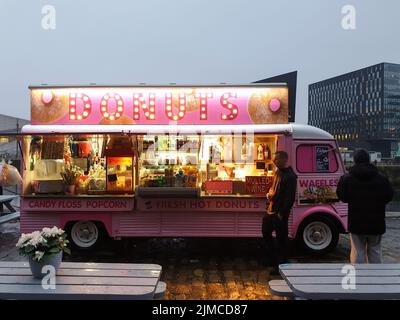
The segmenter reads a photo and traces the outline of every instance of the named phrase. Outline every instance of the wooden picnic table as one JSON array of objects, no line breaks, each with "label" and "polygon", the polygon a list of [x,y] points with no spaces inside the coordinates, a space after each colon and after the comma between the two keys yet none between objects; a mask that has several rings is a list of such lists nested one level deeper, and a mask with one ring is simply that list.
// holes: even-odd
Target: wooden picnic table
[{"label": "wooden picnic table", "polygon": [[[18,196],[14,195],[0,195],[0,224],[16,219],[20,218],[20,212],[15,209],[12,205],[11,203],[13,200],[18,198]],[[3,210],[3,205],[6,206],[9,211],[10,212],[4,213]]]},{"label": "wooden picnic table", "polygon": [[161,266],[156,264],[107,263],[96,263],[62,262],[56,276],[56,285],[55,289],[45,289],[41,286],[42,280],[33,278],[28,262],[0,262],[0,299],[20,299],[29,300],[36,299],[57,299],[80,300],[84,299],[93,300],[144,300],[162,297],[166,288],[165,283],[159,281],[161,273]]},{"label": "wooden picnic table", "polygon": [[343,281],[347,286],[342,286],[343,279],[346,275],[350,275],[352,271],[343,270],[343,267],[353,265],[341,263],[343,264],[334,263],[330,264],[322,263],[307,264],[297,263],[291,264],[283,264],[279,266],[280,273],[290,289],[295,296],[302,299],[400,299],[400,264],[354,264],[355,277],[354,288],[351,281]]},{"label": "wooden picnic table", "polygon": [[[0,195],[0,205],[5,205],[11,213],[16,212],[15,208],[11,205],[11,203],[13,200],[18,198],[18,196],[16,195]],[[1,207],[2,209],[2,206]]]}]

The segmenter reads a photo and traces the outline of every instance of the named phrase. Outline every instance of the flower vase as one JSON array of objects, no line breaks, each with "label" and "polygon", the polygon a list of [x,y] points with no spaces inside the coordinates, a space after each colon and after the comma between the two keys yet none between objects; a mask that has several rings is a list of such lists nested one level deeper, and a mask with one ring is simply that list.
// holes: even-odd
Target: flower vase
[{"label": "flower vase", "polygon": [[40,279],[42,279],[47,273],[48,275],[48,270],[44,270],[43,269],[44,273],[42,273],[42,270],[44,266],[50,265],[54,267],[56,273],[62,261],[63,250],[58,253],[48,258],[44,261],[39,261],[39,262],[35,260],[30,256],[29,257],[29,263],[30,267],[33,277]]},{"label": "flower vase", "polygon": [[74,195],[75,193],[76,186],[74,185],[68,185],[66,188],[66,194],[69,195]]}]

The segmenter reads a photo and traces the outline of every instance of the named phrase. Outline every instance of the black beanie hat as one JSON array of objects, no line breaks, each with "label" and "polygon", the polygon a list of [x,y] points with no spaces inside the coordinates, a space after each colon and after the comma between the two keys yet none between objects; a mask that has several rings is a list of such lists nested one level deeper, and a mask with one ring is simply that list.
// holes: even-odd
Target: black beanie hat
[{"label": "black beanie hat", "polygon": [[353,159],[356,164],[365,163],[370,163],[370,156],[368,152],[366,150],[362,149],[359,149],[355,150]]}]

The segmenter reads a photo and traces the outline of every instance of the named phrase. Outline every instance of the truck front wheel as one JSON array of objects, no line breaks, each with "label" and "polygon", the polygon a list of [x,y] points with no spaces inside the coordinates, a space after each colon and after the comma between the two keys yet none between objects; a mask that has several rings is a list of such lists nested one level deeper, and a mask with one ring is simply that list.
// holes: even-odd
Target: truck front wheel
[{"label": "truck front wheel", "polygon": [[100,241],[102,236],[101,231],[99,227],[95,222],[91,221],[78,221],[73,223],[70,229],[69,233],[70,239],[73,245],[79,249],[93,249]]},{"label": "truck front wheel", "polygon": [[303,221],[297,233],[296,239],[299,244],[303,248],[308,252],[312,254],[316,254],[321,255],[326,254],[334,250],[338,244],[339,236],[339,232],[337,227],[335,223],[330,218],[320,215],[316,215],[310,217]]}]

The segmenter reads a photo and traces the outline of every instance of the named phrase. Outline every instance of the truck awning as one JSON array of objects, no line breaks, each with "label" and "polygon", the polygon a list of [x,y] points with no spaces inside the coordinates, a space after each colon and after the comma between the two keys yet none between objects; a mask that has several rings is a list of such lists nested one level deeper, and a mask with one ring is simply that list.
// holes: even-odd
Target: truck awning
[{"label": "truck awning", "polygon": [[294,138],[301,139],[333,139],[332,135],[321,129],[307,125],[290,123],[291,124],[265,124],[243,125],[176,125],[172,124],[168,125],[27,125],[22,128],[22,135],[29,135],[52,134],[110,134],[114,133],[125,134],[216,134],[253,133],[278,134],[293,135]]},{"label": "truck awning", "polygon": [[49,126],[43,125],[27,125],[22,128],[22,134],[77,134],[81,133],[86,134],[105,134],[109,133],[134,134],[160,134],[164,133],[179,134],[212,134],[242,132],[267,133],[283,133],[290,134],[291,132],[289,125],[53,125]]}]

